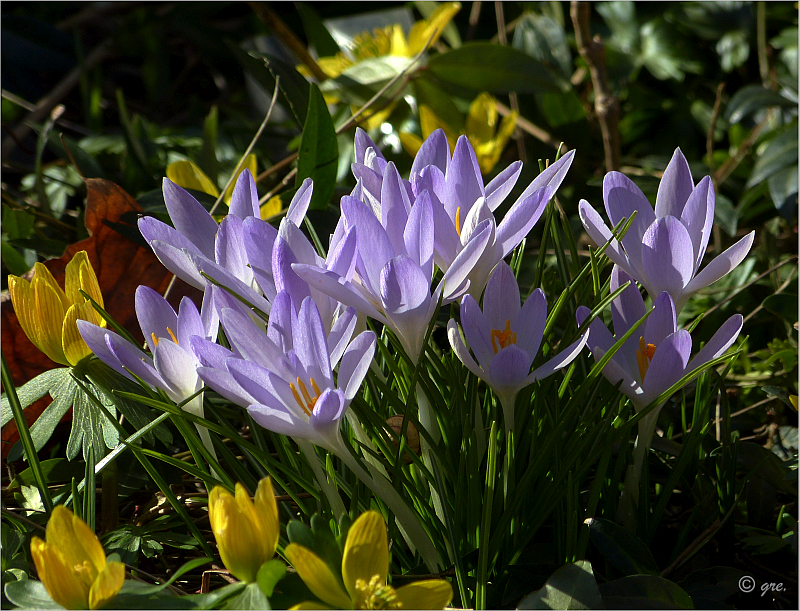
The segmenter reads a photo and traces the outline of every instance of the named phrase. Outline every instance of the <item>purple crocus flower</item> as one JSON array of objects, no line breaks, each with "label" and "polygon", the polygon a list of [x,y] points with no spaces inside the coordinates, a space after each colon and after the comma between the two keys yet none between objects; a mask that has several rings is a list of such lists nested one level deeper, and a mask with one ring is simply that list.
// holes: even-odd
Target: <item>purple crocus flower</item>
[{"label": "purple crocus flower", "polygon": [[[613,384],[622,382],[620,390],[630,398],[637,412],[648,405],[687,373],[720,356],[733,344],[741,329],[744,319],[737,313],[727,320],[707,344],[690,360],[692,341],[689,332],[677,329],[675,304],[670,294],[664,291],[654,301],[653,312],[640,328],[641,332],[631,337],[614,355],[604,368],[603,375]],[[632,282],[611,305],[615,337],[598,317],[590,323],[587,345],[598,362],[615,342],[646,314],[645,302],[632,278],[615,265],[612,271],[610,290],[614,291],[627,281]],[[589,308],[580,305],[577,311],[577,323],[582,324],[590,312]]]},{"label": "purple crocus flower", "polygon": [[[129,379],[134,379],[133,374],[154,389],[161,389],[176,403],[181,403],[201,389],[204,385],[197,373],[197,368],[200,364],[190,347],[190,338],[198,335],[212,340],[216,335],[216,318],[204,311],[202,316],[188,296],[182,299],[177,313],[159,293],[146,286],[138,286],[135,296],[135,307],[139,323],[152,357],[114,332],[85,321],[78,321],[78,328],[84,340],[98,358]],[[202,393],[182,407],[187,411],[202,418],[203,414]],[[208,430],[197,426],[201,438],[210,452],[214,452]],[[211,307],[211,299],[206,299],[203,306]]]},{"label": "purple crocus flower", "polygon": [[574,155],[572,150],[546,169],[529,184],[499,223],[495,220],[494,213],[514,187],[522,169],[522,163],[518,161],[511,164],[485,186],[475,152],[465,135],[458,139],[452,158],[444,132],[440,129],[432,133],[425,141],[416,157],[410,175],[414,194],[427,189],[432,195],[435,227],[436,263],[445,272],[474,235],[474,228],[488,219],[491,229],[491,236],[483,254],[468,276],[470,283],[469,293],[478,299],[494,267],[518,245],[540,218],[548,202],[559,187],[571,165]]},{"label": "purple crocus flower", "polygon": [[748,253],[754,240],[753,231],[714,259],[698,273],[709,239],[714,218],[715,197],[713,185],[709,176],[704,177],[695,187],[687,161],[677,148],[665,171],[659,186],[654,210],[642,192],[630,179],[618,172],[607,173],[603,182],[603,195],[606,212],[613,227],[636,212],[636,217],[620,244],[594,209],[583,199],[579,205],[580,218],[590,238],[598,245],[611,242],[605,252],[610,259],[644,286],[651,298],[656,298],[663,290],[670,294],[679,313],[692,294],[716,281],[736,267]]},{"label": "purple crocus flower", "polygon": [[481,310],[472,295],[464,295],[460,305],[461,324],[467,341],[477,360],[473,358],[461,337],[455,319],[448,322],[448,336],[453,350],[465,366],[488,385],[498,395],[503,408],[506,431],[514,430],[514,402],[519,391],[537,380],[543,379],[572,362],[584,347],[587,336],[582,337],[550,360],[530,373],[530,368],[539,351],[547,319],[547,305],[544,293],[539,288],[532,292],[521,308],[518,284],[511,269],[505,262],[500,262],[488,281]]},{"label": "purple crocus flower", "polygon": [[[307,296],[297,312],[289,292],[281,291],[275,298],[266,333],[248,316],[232,308],[223,308],[219,315],[234,352],[229,351],[201,337],[193,338],[192,346],[203,366],[198,368],[198,374],[208,385],[248,410],[258,424],[277,433],[308,440],[339,455],[346,450],[338,428],[347,408],[360,387],[375,351],[375,335],[366,330],[350,342],[356,323],[355,309],[349,308],[334,323],[330,335],[326,335],[317,305]],[[338,363],[339,369],[336,383],[331,372]]]},{"label": "purple crocus flower", "polygon": [[[269,299],[276,293],[273,285],[267,283],[260,287],[264,295],[254,289],[256,280],[249,263],[244,241],[244,221],[249,218],[261,218],[255,181],[248,170],[244,170],[238,178],[234,189],[228,214],[219,225],[198,201],[184,189],[165,178],[163,184],[165,202],[174,228],[152,217],[143,217],[138,223],[140,231],[165,267],[187,283],[202,290],[209,283],[204,274],[248,300],[252,304],[268,314],[270,307]],[[306,180],[291,202],[287,216],[299,223],[309,206],[312,189],[312,181]],[[272,227],[271,242],[269,230],[265,230],[266,247],[270,248],[277,232]]]},{"label": "purple crocus flower", "polygon": [[345,232],[356,231],[358,253],[355,266],[356,276],[351,280],[333,270],[305,264],[292,264],[294,271],[312,287],[386,325],[395,332],[410,358],[416,363],[422,350],[426,330],[441,295],[445,303],[460,296],[468,287],[467,275],[485,248],[490,232],[488,222],[476,228],[469,247],[461,251],[432,293],[431,284],[433,275],[434,227],[433,207],[430,192],[422,191],[412,206],[393,162],[386,165],[382,187],[381,218],[365,203],[351,196],[345,196],[340,200]]}]

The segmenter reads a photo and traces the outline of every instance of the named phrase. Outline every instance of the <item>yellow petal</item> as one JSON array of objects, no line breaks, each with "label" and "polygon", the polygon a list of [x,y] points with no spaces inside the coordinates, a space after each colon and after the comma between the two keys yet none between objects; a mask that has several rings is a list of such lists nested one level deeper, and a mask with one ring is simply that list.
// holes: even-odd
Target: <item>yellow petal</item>
[{"label": "yellow petal", "polygon": [[476,153],[481,170],[485,174],[490,172],[497,163],[516,126],[517,113],[513,112],[503,118],[499,129],[495,138],[487,142],[475,142],[470,136],[470,140]]},{"label": "yellow petal", "polygon": [[[361,121],[362,117],[361,127],[367,131],[370,131],[379,127],[387,120],[396,107],[396,102],[392,102],[384,109],[377,111],[375,111],[370,108],[365,111],[359,118]],[[356,105],[351,105],[351,111],[354,115],[360,108]]]},{"label": "yellow petal", "polygon": [[799,409],[798,408],[798,395],[792,395],[789,396],[790,401],[795,410]]},{"label": "yellow petal", "polygon": [[291,610],[299,610],[303,611],[306,610],[310,610],[331,609],[331,607],[326,606],[319,603],[309,601],[305,601],[300,603],[289,608]]},{"label": "yellow petal", "polygon": [[471,104],[467,116],[465,126],[465,131],[472,142],[487,142],[493,139],[495,134],[498,116],[495,99],[487,93],[481,93]]},{"label": "yellow petal", "polygon": [[219,190],[205,173],[195,164],[188,160],[181,160],[169,164],[166,169],[167,178],[176,184],[184,188],[192,189],[204,192],[215,197],[219,197]]},{"label": "yellow petal", "polygon": [[408,51],[407,56],[412,57],[421,51],[425,46],[432,34],[431,46],[438,40],[446,26],[460,9],[462,5],[458,2],[447,2],[441,4],[427,20],[422,20],[415,23],[410,30],[408,40]]},{"label": "yellow petal", "polygon": [[83,339],[76,324],[77,320],[87,320],[94,323],[97,317],[93,316],[95,312],[90,302],[85,302],[81,304],[74,304],[68,309],[63,321],[62,330],[62,346],[63,352],[69,364],[73,366],[87,356],[93,353]]},{"label": "yellow petal", "polygon": [[260,215],[262,220],[267,220],[280,213],[283,208],[281,198],[278,196],[274,196],[260,207]]},{"label": "yellow petal", "polygon": [[58,296],[62,303],[65,311],[71,304],[65,293],[56,281],[49,270],[44,264],[37,262],[34,266],[34,279],[39,278],[52,287]]},{"label": "yellow petal", "polygon": [[401,144],[406,152],[412,157],[416,156],[422,144],[422,139],[414,134],[404,132],[400,132],[399,137]]},{"label": "yellow petal", "polygon": [[402,609],[443,609],[451,601],[453,594],[451,585],[447,582],[443,580],[426,580],[416,582],[400,587],[395,590],[398,600],[402,605]]},{"label": "yellow petal", "polygon": [[254,506],[263,530],[265,534],[265,545],[267,553],[270,559],[274,554],[278,543],[280,532],[279,515],[278,508],[271,479],[269,476],[260,480],[256,493]]},{"label": "yellow petal", "polygon": [[48,543],[37,537],[33,537],[31,544],[31,553],[40,579],[53,600],[67,609],[88,609],[88,595],[89,589],[78,576],[71,565],[53,544]]},{"label": "yellow petal", "polygon": [[[95,572],[92,578],[92,582],[106,564],[106,557],[100,541],[92,529],[80,518],[61,505],[55,508],[47,527],[48,542],[56,544],[65,554],[69,558],[75,558],[75,564],[88,560],[91,564]],[[50,524],[56,516],[57,510],[60,506],[58,521],[55,525],[56,540],[51,542]]]},{"label": "yellow petal", "polygon": [[55,285],[51,285],[43,278],[38,276],[33,279],[31,286],[35,299],[35,306],[33,322],[40,349],[51,359],[56,362],[65,365],[69,364],[62,347],[62,326],[64,317],[66,313],[66,309],[56,289],[61,290]]},{"label": "yellow petal", "polygon": [[388,574],[389,559],[387,529],[382,515],[374,511],[367,511],[354,522],[348,533],[343,554],[342,567],[342,574],[345,586],[350,594],[351,598],[355,598],[356,592],[355,583],[360,579],[368,583],[377,574],[380,582],[385,584]]},{"label": "yellow petal", "polygon": [[445,133],[450,149],[451,156],[452,155],[457,141],[457,135],[450,126],[436,115],[431,108],[424,104],[419,107],[420,123],[421,130],[424,138],[426,138],[435,130],[441,128]]},{"label": "yellow petal", "polygon": [[234,188],[241,172],[248,169],[254,178],[257,176],[257,159],[255,154],[249,154],[240,164],[234,173],[236,177],[225,193],[224,200],[226,204],[230,204]]},{"label": "yellow petal", "polygon": [[284,554],[311,592],[321,600],[335,608],[348,609],[352,606],[351,600],[338,581],[326,563],[310,550],[298,544],[290,543],[285,549]]},{"label": "yellow petal", "polygon": [[37,327],[35,323],[36,314],[35,307],[35,297],[30,284],[27,280],[9,274],[8,281],[8,287],[14,309],[22,328],[24,332],[35,346],[41,351],[43,351],[42,346],[37,333]]},{"label": "yellow petal", "polygon": [[413,56],[409,54],[409,48],[404,34],[402,28],[399,24],[395,24],[392,28],[390,39],[390,48],[389,55],[406,57]]},{"label": "yellow petal", "polygon": [[247,492],[241,484],[236,485],[236,497],[220,487],[215,487],[209,497],[209,518],[217,543],[220,556],[224,564],[235,577],[248,583],[254,582],[259,568],[269,558],[267,554],[267,545],[263,531],[257,521],[255,510]]},{"label": "yellow petal", "polygon": [[119,562],[109,562],[101,572],[91,587],[89,594],[89,609],[97,609],[103,607],[116,596],[124,583],[125,571],[124,565]]},{"label": "yellow petal", "polygon": [[[104,301],[95,272],[93,268],[87,259],[86,263],[81,266],[80,271],[80,276],[79,280],[80,284],[80,288],[102,307],[104,307]],[[105,326],[105,321],[103,320],[103,326]]]}]

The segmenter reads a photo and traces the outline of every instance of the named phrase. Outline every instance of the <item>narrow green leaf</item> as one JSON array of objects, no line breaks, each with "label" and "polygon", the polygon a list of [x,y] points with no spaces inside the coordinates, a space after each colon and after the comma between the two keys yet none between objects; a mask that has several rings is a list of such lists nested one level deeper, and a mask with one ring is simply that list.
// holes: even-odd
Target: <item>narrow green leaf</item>
[{"label": "narrow green leaf", "polygon": [[313,196],[310,205],[311,209],[326,209],[335,187],[338,161],[338,144],[335,129],[328,108],[318,87],[312,83],[308,109],[299,151],[296,181],[295,185],[299,187],[306,178],[311,178],[314,182]]},{"label": "narrow green leaf", "polygon": [[305,33],[307,38],[319,57],[336,56],[341,50],[330,33],[324,25],[318,13],[308,3],[298,2],[295,5],[301,17]]}]

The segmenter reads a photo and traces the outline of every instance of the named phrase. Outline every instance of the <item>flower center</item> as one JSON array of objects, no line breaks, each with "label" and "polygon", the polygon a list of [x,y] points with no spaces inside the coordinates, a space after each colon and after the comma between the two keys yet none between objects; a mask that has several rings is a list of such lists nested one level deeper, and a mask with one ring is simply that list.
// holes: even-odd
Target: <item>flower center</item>
[{"label": "flower center", "polygon": [[657,347],[653,344],[645,344],[644,338],[640,336],[639,347],[636,352],[637,361],[642,382],[643,382]]},{"label": "flower center", "polygon": [[298,377],[296,377],[297,385],[290,383],[290,388],[297,403],[306,414],[309,417],[311,417],[313,409],[317,400],[321,394],[320,390],[314,379],[310,377],[310,384],[316,396],[311,397],[304,382]]},{"label": "flower center", "polygon": [[507,319],[503,330],[493,329],[490,334],[493,349],[495,354],[497,354],[499,350],[507,347],[512,344],[516,344],[517,339],[516,332],[512,332],[510,326],[510,319]]},{"label": "flower center", "polygon": [[[175,344],[179,344],[178,340],[172,330],[167,326],[167,331],[170,337]],[[151,335],[154,347],[157,347],[160,340],[160,338],[156,337],[154,331]]]},{"label": "flower center", "polygon": [[391,586],[383,583],[378,574],[375,574],[368,583],[362,579],[357,579],[355,585],[356,593],[354,601],[354,609],[402,609],[402,603],[397,598],[396,590]]},{"label": "flower center", "polygon": [[461,233],[460,214],[461,207],[459,206],[456,211],[455,218],[455,226],[458,234],[460,237]]}]

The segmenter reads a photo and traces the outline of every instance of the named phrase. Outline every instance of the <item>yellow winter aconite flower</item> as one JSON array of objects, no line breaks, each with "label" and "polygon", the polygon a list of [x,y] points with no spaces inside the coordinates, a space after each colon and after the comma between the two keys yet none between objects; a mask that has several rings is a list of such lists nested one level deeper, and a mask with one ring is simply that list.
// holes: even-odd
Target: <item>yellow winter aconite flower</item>
[{"label": "yellow winter aconite flower", "polygon": [[104,551],[97,537],[84,521],[62,506],[55,506],[46,528],[46,541],[34,536],[31,542],[31,552],[39,577],[53,600],[67,609],[97,609],[107,604],[120,590],[124,581],[124,565],[119,562],[107,562]]},{"label": "yellow winter aconite flower", "polygon": [[[204,192],[214,197],[219,197],[219,190],[210,178],[194,162],[187,160],[181,160],[169,164],[166,169],[167,178],[181,187]],[[255,154],[250,154],[244,159],[235,172],[237,178],[244,169],[248,169],[253,176],[257,176],[257,160]],[[226,204],[230,204],[231,199],[236,180],[234,180],[226,191],[223,200]]]},{"label": "yellow winter aconite flower", "polygon": [[105,320],[96,312],[90,302],[78,292],[82,290],[103,307],[103,300],[95,273],[89,261],[86,251],[79,251],[65,267],[65,290],[61,289],[46,266],[37,262],[34,267],[34,275],[31,282],[13,275],[8,276],[9,292],[22,329],[34,345],[51,359],[60,364],[73,366],[92,353],[77,330],[76,320],[86,320],[102,327],[106,326]]},{"label": "yellow winter aconite flower", "polygon": [[[440,37],[446,26],[460,9],[462,5],[458,2],[442,2],[429,18],[415,22],[411,28],[407,39],[399,23],[381,28],[375,28],[372,33],[365,32],[353,38],[352,59],[343,53],[332,56],[320,58],[317,63],[324,73],[332,78],[338,76],[348,67],[369,58],[389,56],[414,57],[423,49],[430,38],[432,46]],[[306,75],[310,74],[306,66],[299,66],[299,70]]]},{"label": "yellow winter aconite flower", "polygon": [[[347,609],[442,609],[452,598],[452,588],[447,581],[437,579],[418,581],[395,589],[386,583],[389,566],[389,554],[386,526],[382,516],[374,511],[368,511],[360,516],[353,524],[348,533],[343,554],[340,580],[323,560],[309,549],[294,543],[289,544],[285,550],[285,555],[312,593],[324,603],[334,608]],[[316,609],[318,603],[304,601],[292,609]]]},{"label": "yellow winter aconite flower", "polygon": [[277,505],[270,477],[260,480],[254,503],[242,484],[237,483],[235,487],[235,496],[221,486],[214,487],[209,496],[209,517],[212,530],[216,539],[220,556],[224,564],[237,579],[249,583],[255,582],[259,567],[272,558],[276,550],[280,531]]},{"label": "yellow winter aconite flower", "polygon": [[[484,91],[471,103],[467,117],[461,132],[467,136],[475,151],[482,173],[489,173],[497,163],[516,126],[518,113],[513,111],[503,118],[498,128],[498,116],[496,99]],[[411,133],[400,133],[400,140],[405,150],[412,156],[416,155],[424,139],[438,128],[443,129],[450,145],[452,155],[458,136],[449,124],[442,120],[427,105],[420,105],[419,111],[421,131],[423,135],[423,140]]]}]

